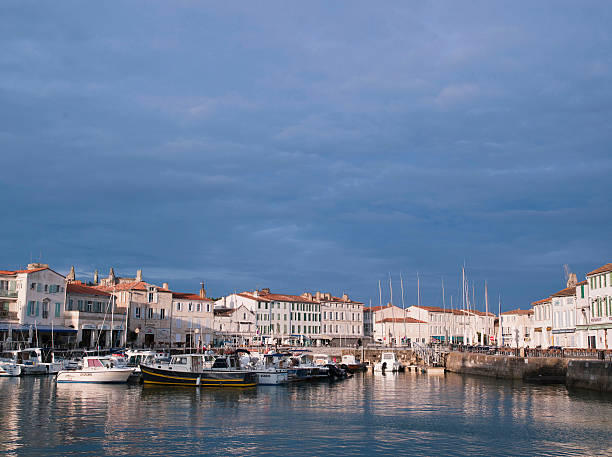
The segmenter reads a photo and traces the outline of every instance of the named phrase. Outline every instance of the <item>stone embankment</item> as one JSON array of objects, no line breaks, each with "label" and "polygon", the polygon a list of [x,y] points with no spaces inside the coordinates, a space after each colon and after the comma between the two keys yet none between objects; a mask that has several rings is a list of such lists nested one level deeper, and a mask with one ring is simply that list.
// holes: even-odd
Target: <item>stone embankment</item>
[{"label": "stone embankment", "polygon": [[369,348],[365,349],[361,348],[320,347],[308,348],[314,353],[326,354],[332,357],[336,357],[340,358],[343,355],[352,354],[357,359],[372,365],[380,361],[382,352],[395,352],[399,361],[405,365],[421,365],[422,363],[421,359],[410,349],[393,348]]},{"label": "stone embankment", "polygon": [[520,379],[531,382],[555,383],[564,383],[569,387],[582,388],[608,392],[612,392],[612,363],[598,360],[581,360],[545,357],[520,357],[457,352],[451,352],[446,359],[446,369],[451,372],[492,377],[506,379]]}]

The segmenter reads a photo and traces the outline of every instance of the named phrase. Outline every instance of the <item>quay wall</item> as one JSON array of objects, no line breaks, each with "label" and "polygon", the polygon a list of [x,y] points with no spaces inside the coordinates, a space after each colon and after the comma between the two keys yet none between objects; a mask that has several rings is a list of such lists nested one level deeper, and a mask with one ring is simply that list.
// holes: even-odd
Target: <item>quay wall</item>
[{"label": "quay wall", "polygon": [[380,361],[382,352],[395,352],[397,357],[400,362],[406,365],[418,365],[423,364],[421,360],[411,349],[393,348],[352,348],[330,347],[315,347],[313,348],[309,348],[313,354],[325,354],[331,357],[336,357],[340,359],[342,355],[352,354],[359,360],[372,365]]},{"label": "quay wall", "polygon": [[452,372],[493,377],[505,379],[544,380],[562,380],[566,378],[568,359],[539,357],[532,358],[457,352],[450,352],[446,359],[446,369]]},{"label": "quay wall", "polygon": [[571,388],[580,388],[605,392],[612,392],[612,362],[597,360],[570,360],[568,364],[567,371],[566,385]]}]

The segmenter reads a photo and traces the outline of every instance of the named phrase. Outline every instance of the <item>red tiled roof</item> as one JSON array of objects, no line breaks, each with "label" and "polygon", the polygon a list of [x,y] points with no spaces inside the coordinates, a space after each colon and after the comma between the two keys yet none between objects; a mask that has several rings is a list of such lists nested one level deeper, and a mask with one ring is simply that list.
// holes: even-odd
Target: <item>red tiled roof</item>
[{"label": "red tiled roof", "polygon": [[381,310],[382,309],[389,308],[392,306],[390,305],[384,305],[382,306],[364,307],[364,312],[376,312]]},{"label": "red tiled roof", "polygon": [[590,276],[593,275],[612,271],[612,263],[608,263],[599,268],[588,273],[587,274],[586,276]]},{"label": "red tiled roof", "polygon": [[573,286],[572,287],[568,287],[555,293],[550,296],[552,297],[561,297],[574,296],[576,293],[576,288],[577,287]]},{"label": "red tiled roof", "polygon": [[192,293],[188,293],[172,292],[172,297],[177,299],[192,300],[198,300],[211,302],[213,300],[211,300],[207,298],[201,298],[198,294]]},{"label": "red tiled roof", "polygon": [[114,285],[108,286],[94,286],[97,288],[104,291],[111,292],[116,291],[137,290],[141,290],[146,291],[150,285],[156,288],[157,292],[171,292],[170,290],[141,281],[131,281],[133,282],[122,283]]},{"label": "red tiled roof", "polygon": [[218,308],[213,311],[215,316],[225,317],[229,316],[235,312],[237,311],[237,309],[231,308]]},{"label": "red tiled roof", "polygon": [[455,315],[462,315],[465,313],[461,310],[447,308],[446,309],[441,307],[433,306],[418,305],[414,305],[415,307],[426,310],[426,311],[440,313],[451,313]]},{"label": "red tiled roof", "polygon": [[385,318],[378,322],[382,322],[384,323],[388,322],[397,323],[419,323],[426,324],[427,322],[419,320],[409,317],[406,317],[402,318]]},{"label": "red tiled roof", "polygon": [[547,303],[549,303],[551,300],[549,296],[548,298],[546,298],[533,302],[532,305],[537,305]]},{"label": "red tiled roof", "polygon": [[22,270],[0,270],[0,274],[7,275],[11,275],[25,273],[31,273],[45,270],[50,269],[47,267],[44,267],[40,268]]},{"label": "red tiled roof", "polygon": [[259,301],[280,301],[287,302],[306,303],[319,304],[319,302],[307,298],[302,296],[286,294],[279,294],[265,293],[259,292],[259,296],[255,296],[251,293],[247,292],[244,292],[237,295]]},{"label": "red tiled roof", "polygon": [[[355,304],[364,304],[361,302],[355,301],[350,299],[346,300],[342,299],[344,298],[332,296],[330,300],[320,299],[317,301],[322,303],[325,302],[337,302]],[[317,299],[313,297],[313,301]]]},{"label": "red tiled roof", "polygon": [[588,283],[585,279],[584,281],[579,282],[578,281],[577,286],[589,284]]},{"label": "red tiled roof", "polygon": [[106,296],[110,296],[111,294],[97,288],[80,284],[68,283],[66,289],[68,293],[87,295]]},{"label": "red tiled roof", "polygon": [[503,315],[529,315],[533,314],[533,310],[528,310],[517,309],[513,310],[500,313]]}]

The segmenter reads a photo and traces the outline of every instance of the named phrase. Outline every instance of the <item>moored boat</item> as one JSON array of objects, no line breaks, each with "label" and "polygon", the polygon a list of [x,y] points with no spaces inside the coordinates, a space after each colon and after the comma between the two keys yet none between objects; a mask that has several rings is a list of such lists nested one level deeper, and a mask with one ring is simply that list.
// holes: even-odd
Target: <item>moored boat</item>
[{"label": "moored boat", "polygon": [[20,376],[21,372],[21,366],[13,361],[11,360],[0,360],[0,376],[5,377],[13,377]]},{"label": "moored boat", "polygon": [[352,373],[356,372],[365,371],[366,367],[365,363],[360,362],[356,360],[355,356],[351,354],[347,355],[343,355],[341,364],[346,367],[347,370]]},{"label": "moored boat", "polygon": [[202,354],[183,354],[172,356],[169,362],[141,363],[140,367],[143,380],[145,384],[175,385],[209,387],[252,387],[257,385],[257,378],[255,372],[241,369],[238,358],[234,355],[217,357],[211,368],[203,368]]},{"label": "moored boat", "polygon": [[387,371],[394,372],[404,371],[404,366],[397,360],[395,352],[383,352],[381,356],[381,361],[376,363],[374,366],[374,371],[379,372],[383,372]]},{"label": "moored boat", "polygon": [[110,357],[96,357],[92,356],[83,358],[83,365],[80,369],[74,370],[62,370],[57,374],[56,381],[59,383],[126,383],[134,371],[134,368],[126,367],[121,367],[115,366],[115,361]]}]

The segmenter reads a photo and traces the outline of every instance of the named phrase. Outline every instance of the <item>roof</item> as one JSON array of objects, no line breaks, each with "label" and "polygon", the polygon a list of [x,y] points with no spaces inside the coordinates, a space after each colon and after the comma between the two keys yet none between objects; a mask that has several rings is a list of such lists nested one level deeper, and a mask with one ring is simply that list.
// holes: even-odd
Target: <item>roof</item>
[{"label": "roof", "polygon": [[551,297],[563,297],[574,296],[576,293],[576,286],[571,286],[557,292],[551,295]]},{"label": "roof", "polygon": [[149,286],[155,287],[158,292],[171,292],[170,290],[141,281],[131,281],[133,282],[120,283],[115,285],[107,286],[105,285],[95,286],[97,289],[109,292],[119,291],[134,290],[140,290],[147,291]]},{"label": "roof", "polygon": [[342,303],[359,304],[364,304],[361,302],[355,301],[349,298],[350,299],[344,299],[340,297],[338,297],[332,296],[330,300],[324,299],[322,299],[316,300],[321,303],[328,302],[338,302]]},{"label": "roof", "polygon": [[426,324],[427,322],[419,320],[409,317],[406,317],[402,318],[385,318],[378,322],[382,322],[384,323],[388,322],[397,323],[413,323]]},{"label": "roof", "polygon": [[548,303],[551,301],[550,297],[546,298],[533,302],[532,305],[538,305]]},{"label": "roof", "polygon": [[227,317],[232,315],[237,309],[233,308],[216,308],[218,309],[214,309],[214,315],[216,316],[223,317]]},{"label": "roof", "polygon": [[578,282],[576,285],[576,286],[587,285],[588,283],[585,279],[584,281]]},{"label": "roof", "polygon": [[107,296],[108,298],[111,294],[97,288],[80,284],[68,283],[66,287],[67,293],[70,293],[86,295]]},{"label": "roof", "polygon": [[201,298],[199,294],[191,293],[172,292],[172,297],[176,299],[191,300],[195,300],[206,301],[210,302],[213,301],[207,298]]},{"label": "roof", "polygon": [[599,268],[588,273],[587,274],[586,276],[589,276],[602,273],[608,272],[612,272],[612,263],[608,263]]},{"label": "roof", "polygon": [[392,306],[390,305],[385,305],[381,306],[365,307],[363,308],[364,312],[376,312],[381,310],[382,309],[389,308]]},{"label": "roof", "polygon": [[29,269],[23,270],[0,270],[0,274],[7,275],[11,275],[27,273],[31,273],[51,269],[48,267],[42,267],[40,268]]},{"label": "roof", "polygon": [[425,310],[429,312],[440,313],[451,313],[455,315],[464,315],[463,311],[455,309],[439,307],[435,306],[415,305],[412,306]]},{"label": "roof", "polygon": [[255,296],[251,293],[247,292],[236,294],[240,296],[258,301],[280,301],[287,302],[306,303],[319,304],[319,302],[315,300],[312,300],[302,296],[286,294],[279,294],[265,293],[259,292],[257,296]]},{"label": "roof", "polygon": [[530,315],[534,313],[533,310],[529,309],[529,310],[516,309],[510,311],[502,312],[501,315]]}]

